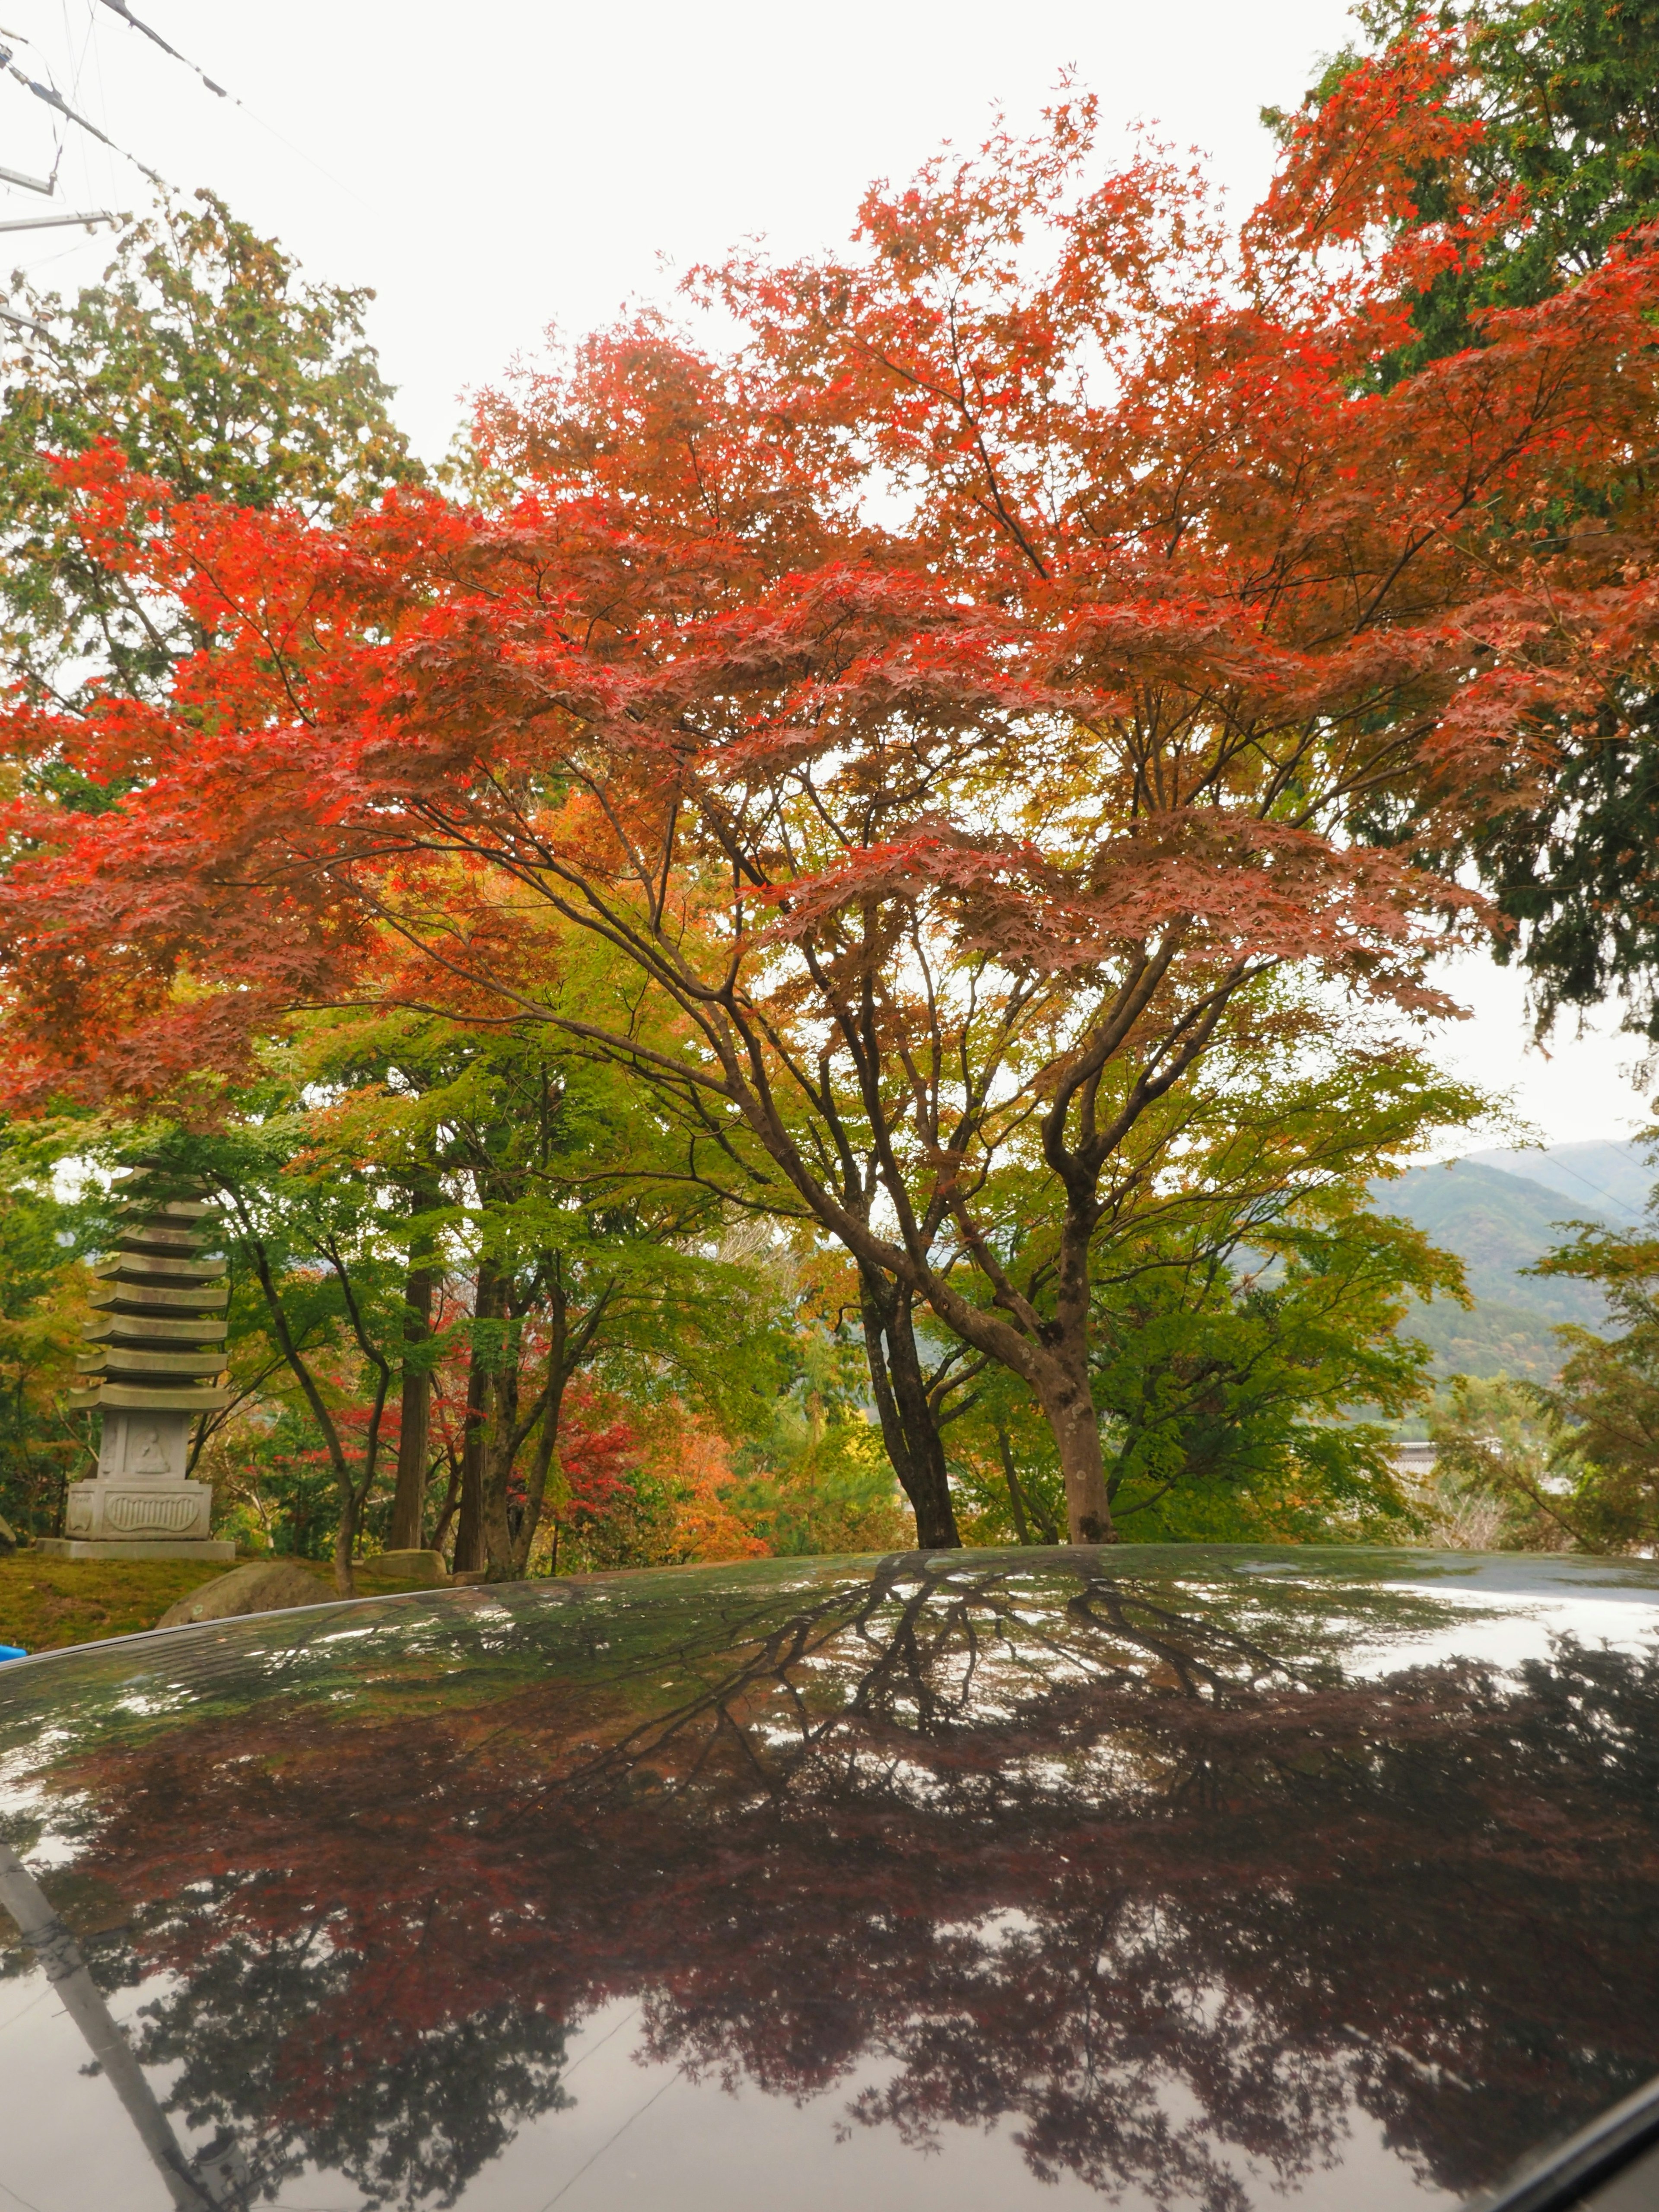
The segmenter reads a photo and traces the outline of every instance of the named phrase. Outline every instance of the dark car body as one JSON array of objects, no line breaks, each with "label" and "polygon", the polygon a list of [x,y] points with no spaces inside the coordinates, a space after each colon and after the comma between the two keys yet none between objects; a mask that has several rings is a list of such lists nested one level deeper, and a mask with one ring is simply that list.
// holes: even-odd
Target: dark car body
[{"label": "dark car body", "polygon": [[1467,2203],[1659,2204],[1640,2153],[1659,2120],[1659,1569],[1649,1563],[1339,1549],[1129,1546],[751,1564],[421,1594],[200,1626],[8,1665],[1,1679],[0,2081],[0,2198],[51,2212],[146,2212],[171,2205],[464,2206],[467,2212],[1023,2212],[1023,2208],[1297,2205],[1387,2212]]}]

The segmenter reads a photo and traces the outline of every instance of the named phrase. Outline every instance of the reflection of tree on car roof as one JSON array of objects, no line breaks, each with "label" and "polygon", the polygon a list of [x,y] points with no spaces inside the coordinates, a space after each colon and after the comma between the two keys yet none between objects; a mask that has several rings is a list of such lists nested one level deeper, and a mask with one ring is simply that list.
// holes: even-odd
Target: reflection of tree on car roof
[{"label": "reflection of tree on car roof", "polygon": [[340,1638],[341,1615],[233,1627],[158,1648],[147,1684],[89,1659],[59,1712],[63,1747],[33,1763],[77,1850],[53,1888],[107,1984],[164,1975],[143,2008],[140,2053],[193,2126],[233,2128],[267,2189],[307,2164],[344,2172],[370,2203],[453,2203],[528,2118],[558,2108],[567,2035],[618,1997],[642,2003],[644,2055],[795,2099],[848,2085],[848,2123],[924,2145],[950,2126],[1007,2124],[1032,2173],[1228,2211],[1244,2203],[1238,2160],[1291,2184],[1337,2158],[1362,2115],[1435,2187],[1465,2193],[1659,2069],[1651,1997],[1659,1911],[1659,1660],[1563,1644],[1506,1676],[1465,1663],[1413,1666],[1413,1646],[1468,1612],[1456,1600],[1366,1580],[1181,1572],[1084,1553],[675,1575],[389,1607],[371,1635]]},{"label": "reflection of tree on car roof", "polygon": [[243,2160],[230,2145],[204,2160],[187,2159],[149,2081],[98,1987],[71,1933],[11,1848],[0,1841],[0,1903],[46,1975],[55,1995],[85,2039],[95,2068],[108,2077],[137,2135],[179,2212],[212,2212],[212,2207],[246,2202],[236,2185],[246,2174]]}]

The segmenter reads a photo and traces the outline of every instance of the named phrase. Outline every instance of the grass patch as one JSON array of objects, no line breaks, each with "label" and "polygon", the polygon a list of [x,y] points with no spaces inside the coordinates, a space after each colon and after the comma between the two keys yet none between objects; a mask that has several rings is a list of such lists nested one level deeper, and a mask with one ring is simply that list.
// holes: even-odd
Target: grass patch
[{"label": "grass patch", "polygon": [[[178,1600],[232,1570],[228,1563],[180,1559],[76,1561],[49,1558],[25,1549],[0,1559],[0,1644],[21,1645],[32,1654],[149,1630]],[[372,1559],[357,1562],[357,1594],[366,1597],[432,1586],[375,1572],[376,1562]],[[290,1562],[317,1576],[319,1601],[335,1595],[331,1563],[301,1559]]]},{"label": "grass patch", "polygon": [[205,1583],[228,1571],[222,1563],[192,1560],[78,1561],[52,1559],[24,1551],[0,1559],[0,1642],[21,1646],[34,1653],[151,1629],[167,1607]]}]

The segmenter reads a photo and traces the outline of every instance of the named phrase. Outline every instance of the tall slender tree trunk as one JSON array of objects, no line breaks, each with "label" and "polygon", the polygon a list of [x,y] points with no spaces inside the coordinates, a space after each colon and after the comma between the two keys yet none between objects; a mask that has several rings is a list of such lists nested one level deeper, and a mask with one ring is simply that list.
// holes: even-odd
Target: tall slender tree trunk
[{"label": "tall slender tree trunk", "polygon": [[456,1520],[456,1534],[453,1565],[454,1572],[475,1571],[483,1565],[483,1500],[482,1464],[484,1444],[485,1400],[485,1374],[475,1352],[469,1364],[468,1382],[461,1459],[460,1498]]},{"label": "tall slender tree trunk", "polygon": [[[554,1480],[563,1394],[574,1370],[566,1302],[556,1286],[550,1300],[550,1347],[542,1385],[521,1418],[520,1383],[516,1363],[495,1377],[483,1483],[484,1558],[491,1581],[525,1577],[550,1480]],[[533,1431],[537,1439],[518,1525],[513,1525],[508,1494],[519,1454]]]},{"label": "tall slender tree trunk", "polygon": [[[484,1460],[488,1440],[489,1386],[495,1347],[475,1340],[469,1358],[461,1472],[461,1488],[453,1564],[454,1571],[476,1571],[484,1566]],[[488,1257],[479,1260],[473,1318],[483,1322],[503,1318],[507,1286],[504,1278]]]},{"label": "tall slender tree trunk", "polygon": [[[389,1549],[416,1549],[422,1547],[430,1443],[431,1372],[420,1352],[431,1335],[434,1300],[439,1279],[431,1237],[418,1235],[411,1243],[404,1297],[404,1352],[400,1375],[400,1421],[397,1478],[388,1540]],[[410,1183],[409,1206],[415,1217],[429,1212],[439,1205],[441,1193],[429,1169]]]},{"label": "tall slender tree trunk", "polygon": [[[1035,1494],[1028,1502],[1020,1481],[1011,1441],[1006,1427],[999,1420],[995,1431],[1019,1543],[1023,1546],[1036,1541],[1053,1544],[1059,1540],[1058,1531],[1047,1511]],[[1035,1523],[1037,1533],[1034,1539],[1029,1523]]]},{"label": "tall slender tree trunk", "polygon": [[[564,1384],[568,1377],[556,1379],[550,1376],[530,1475],[526,1482],[526,1499],[523,1521],[514,1543],[513,1561],[514,1576],[520,1578],[527,1573],[531,1552],[550,1492],[556,1516],[564,1503],[564,1483],[556,1450]],[[557,1527],[554,1528],[554,1566],[556,1571]]]},{"label": "tall slender tree trunk", "polygon": [[936,1276],[918,1287],[947,1327],[1018,1374],[1036,1395],[1054,1437],[1065,1487],[1069,1540],[1084,1545],[1116,1541],[1104,1473],[1099,1419],[1093,1399],[1089,1360],[1091,1309],[1090,1244],[1096,1220],[1089,1192],[1074,1194],[1062,1229],[1052,1316],[1045,1321],[1027,1307],[1025,1328],[1017,1335],[1007,1322],[969,1302],[946,1281]]},{"label": "tall slender tree trunk", "polygon": [[523,1434],[519,1418],[520,1389],[516,1342],[510,1344],[501,1364],[489,1378],[481,1469],[481,1492],[483,1564],[491,1580],[515,1579],[514,1538],[509,1518],[509,1492],[514,1469]]},{"label": "tall slender tree trunk", "polygon": [[1104,1471],[1098,1413],[1094,1402],[1089,1358],[1091,1309],[1090,1252],[1097,1215],[1087,1191],[1071,1192],[1060,1241],[1054,1321],[1036,1382],[1038,1395],[1055,1437],[1065,1488],[1070,1541],[1086,1545],[1116,1541]]},{"label": "tall slender tree trunk", "polygon": [[[539,1431],[526,1486],[525,1513],[513,1545],[512,1566],[515,1578],[526,1575],[532,1549],[550,1491],[556,1516],[564,1502],[564,1484],[557,1453],[563,1394],[574,1371],[568,1297],[557,1267],[550,1268],[547,1304],[549,1348]],[[556,1569],[557,1526],[554,1530],[554,1565]],[[586,1333],[586,1340],[591,1340],[592,1328]]]},{"label": "tall slender tree trunk", "polygon": [[453,1450],[447,1446],[444,1456],[447,1463],[446,1495],[431,1534],[431,1548],[442,1551],[451,1525],[459,1510],[461,1477],[460,1462]]},{"label": "tall slender tree trunk", "polygon": [[400,1423],[396,1485],[387,1546],[392,1551],[422,1547],[430,1431],[430,1371],[419,1358],[418,1350],[430,1336],[435,1274],[428,1267],[411,1268],[405,1285],[404,1353],[400,1378]]},{"label": "tall slender tree trunk", "polygon": [[955,1548],[961,1544],[950,1492],[946,1460],[935,1409],[929,1400],[915,1334],[912,1292],[875,1269],[860,1267],[860,1303],[867,1360],[885,1449],[915,1516],[918,1545],[925,1549]]},{"label": "tall slender tree trunk", "polygon": [[244,1231],[243,1243],[254,1267],[279,1349],[300,1386],[325,1445],[334,1477],[338,1510],[332,1557],[336,1589],[343,1596],[355,1595],[354,1560],[362,1503],[337,1429],[313,1373],[292,1334],[267,1250],[262,1242]]}]

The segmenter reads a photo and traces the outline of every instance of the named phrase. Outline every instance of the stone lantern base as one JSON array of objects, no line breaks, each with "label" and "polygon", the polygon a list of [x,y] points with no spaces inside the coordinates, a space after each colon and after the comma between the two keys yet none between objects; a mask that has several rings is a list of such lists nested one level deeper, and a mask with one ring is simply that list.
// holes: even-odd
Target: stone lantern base
[{"label": "stone lantern base", "polygon": [[106,1403],[97,1473],[94,1480],[72,1485],[67,1493],[64,1536],[36,1540],[35,1551],[46,1556],[82,1559],[186,1557],[216,1563],[234,1561],[234,1543],[210,1538],[211,1486],[186,1478],[191,1412],[170,1409],[117,1410]]},{"label": "stone lantern base", "polygon": [[228,1540],[105,1540],[48,1537],[34,1539],[29,1555],[76,1560],[197,1559],[213,1564],[235,1565],[235,1544]]}]

